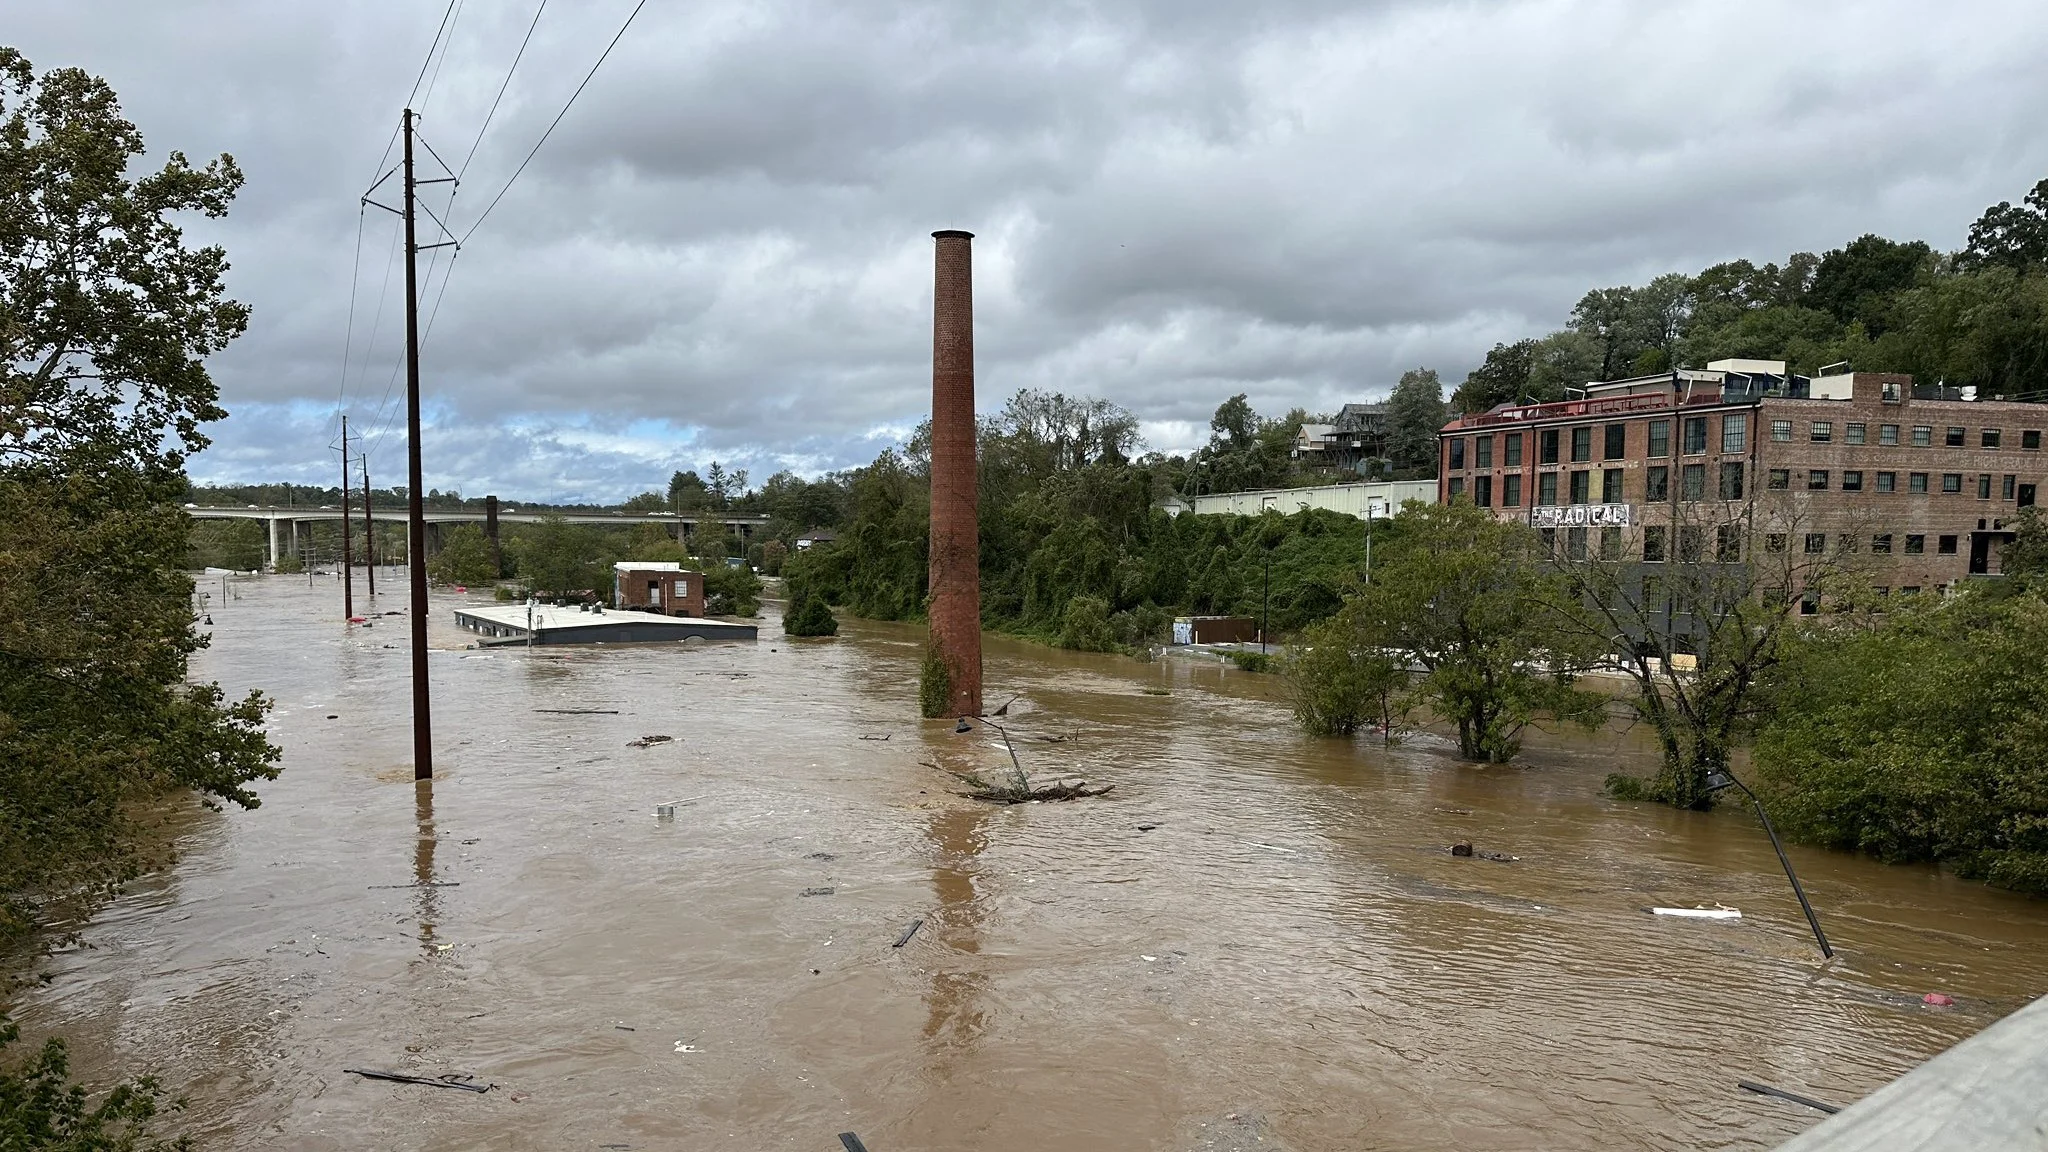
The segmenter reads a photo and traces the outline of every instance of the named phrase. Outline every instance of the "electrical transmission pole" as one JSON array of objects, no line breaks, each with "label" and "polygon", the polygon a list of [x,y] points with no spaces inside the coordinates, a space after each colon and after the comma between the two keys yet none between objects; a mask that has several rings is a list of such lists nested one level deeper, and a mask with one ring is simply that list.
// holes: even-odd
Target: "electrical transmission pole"
[{"label": "electrical transmission pole", "polygon": [[350,541],[349,504],[348,434],[346,414],[341,417],[341,454],[342,472],[340,489],[341,509],[341,564],[344,587],[344,615],[346,621],[354,619],[353,605],[352,556]]},{"label": "electrical transmission pole", "polygon": [[406,330],[408,462],[408,537],[409,599],[415,780],[433,779],[428,655],[428,608],[421,444],[417,258],[415,195],[417,184],[415,172],[413,115],[409,107],[401,114],[404,139],[403,166],[403,210],[406,256]]},{"label": "electrical transmission pole", "polygon": [[375,588],[375,568],[374,525],[371,509],[371,490],[367,467],[367,454],[360,458],[363,481],[363,515],[366,536],[365,545],[366,587],[367,594],[374,602]]}]

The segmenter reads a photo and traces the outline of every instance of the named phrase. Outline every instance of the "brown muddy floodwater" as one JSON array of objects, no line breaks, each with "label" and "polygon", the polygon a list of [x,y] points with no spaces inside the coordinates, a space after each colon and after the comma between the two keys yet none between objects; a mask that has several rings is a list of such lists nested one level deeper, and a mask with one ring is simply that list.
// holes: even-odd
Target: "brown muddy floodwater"
[{"label": "brown muddy floodwater", "polygon": [[[1272,679],[1178,659],[1152,664],[989,641],[990,705],[1021,692],[1011,716],[1027,767],[1116,783],[1108,799],[996,809],[954,797],[940,770],[1001,766],[1001,745],[914,718],[920,630],[855,624],[838,640],[789,643],[771,613],[756,644],[472,650],[439,597],[432,657],[440,779],[418,791],[410,779],[404,618],[345,633],[333,582],[278,577],[237,583],[197,672],[277,697],[272,729],[287,768],[256,812],[194,816],[177,866],[101,912],[19,1009],[28,1033],[66,1033],[88,1078],[152,1068],[192,1100],[183,1122],[206,1149],[832,1149],[851,1130],[873,1150],[1767,1149],[1819,1119],[1797,1106],[1737,1091],[1740,1077],[1845,1104],[2048,989],[2048,906],[1910,868],[1802,849],[1794,859],[1841,957],[1823,968],[1761,828],[1737,809],[1702,816],[1602,800],[1601,776],[1645,756],[1634,736],[1534,740],[1521,766],[1471,767],[1428,734],[1393,749],[1296,735]],[[467,1075],[500,1087],[485,1095],[356,1079],[346,1066]],[[1734,923],[1654,918],[1647,907],[1715,902],[1742,909]],[[1453,858],[1444,847],[1462,838],[1518,861]],[[1953,1010],[1919,1004],[1934,989],[1956,997]]]}]

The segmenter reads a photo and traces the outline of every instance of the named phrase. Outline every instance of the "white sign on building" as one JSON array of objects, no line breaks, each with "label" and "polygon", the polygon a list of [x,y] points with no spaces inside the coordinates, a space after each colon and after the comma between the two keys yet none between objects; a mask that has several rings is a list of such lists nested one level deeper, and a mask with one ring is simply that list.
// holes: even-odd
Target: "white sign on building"
[{"label": "white sign on building", "polygon": [[1627,527],[1632,523],[1631,506],[1626,504],[1600,504],[1594,505],[1542,506],[1531,509],[1531,525],[1540,528],[1575,527]]}]

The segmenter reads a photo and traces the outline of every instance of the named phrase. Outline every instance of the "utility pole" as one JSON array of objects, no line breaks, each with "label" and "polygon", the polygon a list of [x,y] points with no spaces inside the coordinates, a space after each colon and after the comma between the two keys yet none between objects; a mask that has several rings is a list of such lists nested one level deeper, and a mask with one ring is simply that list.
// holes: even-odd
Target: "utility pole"
[{"label": "utility pole", "polygon": [[342,570],[344,589],[344,616],[346,621],[354,619],[353,604],[352,557],[350,541],[349,504],[348,434],[346,414],[341,417],[341,454],[342,472],[340,488],[341,510],[341,540]]},{"label": "utility pole", "polygon": [[374,601],[375,589],[374,571],[375,567],[374,526],[371,509],[371,490],[367,467],[367,454],[360,458],[363,481],[363,515],[366,537],[365,545],[366,587],[367,595]]}]

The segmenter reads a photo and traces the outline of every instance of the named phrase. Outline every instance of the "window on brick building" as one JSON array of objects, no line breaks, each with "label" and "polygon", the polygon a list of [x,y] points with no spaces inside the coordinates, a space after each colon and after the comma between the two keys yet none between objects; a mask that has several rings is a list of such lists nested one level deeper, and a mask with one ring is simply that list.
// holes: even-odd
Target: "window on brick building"
[{"label": "window on brick building", "polygon": [[1453,500],[1464,493],[1465,482],[1462,477],[1452,477],[1448,482],[1448,495]]},{"label": "window on brick building", "polygon": [[1890,493],[1895,491],[1896,485],[1896,472],[1878,472],[1875,477],[1875,490],[1882,493]]},{"label": "window on brick building", "polygon": [[1921,534],[1908,534],[1905,539],[1904,550],[1905,554],[1923,554],[1925,550],[1925,536]]},{"label": "window on brick building", "polygon": [[1776,442],[1790,442],[1793,437],[1792,421],[1788,420],[1772,420],[1770,427],[1771,439]]},{"label": "window on brick building", "polygon": [[1505,466],[1510,467],[1520,467],[1523,462],[1523,433],[1508,433],[1504,439],[1504,448]]},{"label": "window on brick building", "polygon": [[1846,492],[1861,491],[1863,487],[1863,473],[1859,470],[1845,470],[1842,475],[1841,490]]},{"label": "window on brick building", "polygon": [[1480,507],[1490,507],[1492,503],[1492,477],[1488,475],[1476,476],[1474,483],[1474,503]]},{"label": "window on brick building", "polygon": [[1661,611],[1665,605],[1665,590],[1663,578],[1655,575],[1644,575],[1642,582],[1641,603],[1645,611],[1650,612]]},{"label": "window on brick building", "polygon": [[1649,421],[1648,432],[1648,456],[1652,458],[1661,458],[1670,456],[1670,420],[1660,420]]},{"label": "window on brick building", "polygon": [[1744,494],[1744,464],[1739,461],[1729,461],[1722,464],[1720,473],[1719,496],[1722,500],[1741,500]]},{"label": "window on brick building", "polygon": [[1928,426],[1914,426],[1912,430],[1912,445],[1918,447],[1931,446],[1931,438],[1932,428]]},{"label": "window on brick building", "polygon": [[1997,448],[2001,446],[2002,438],[2002,429],[1987,428],[1980,431],[1980,446],[1984,448]]},{"label": "window on brick building", "polygon": [[1617,561],[1621,559],[1623,543],[1623,530],[1618,527],[1604,527],[1600,530],[1599,543],[1599,558],[1604,561]]},{"label": "window on brick building", "polygon": [[1699,500],[1704,498],[1705,490],[1705,466],[1701,464],[1686,464],[1682,471],[1682,500]]},{"label": "window on brick building", "polygon": [[1665,526],[1654,525],[1643,528],[1643,562],[1660,563],[1666,559],[1666,530]]},{"label": "window on brick building", "polygon": [[1769,470],[1767,484],[1768,490],[1789,490],[1790,469],[1777,468]]},{"label": "window on brick building", "polygon": [[1966,428],[1957,426],[1948,426],[1945,431],[1945,446],[1952,447],[1964,447],[1966,442]]},{"label": "window on brick building", "polygon": [[1475,468],[1485,469],[1492,467],[1493,439],[1490,435],[1475,438],[1474,463]]},{"label": "window on brick building", "polygon": [[1837,535],[1837,549],[1838,553],[1852,554],[1859,551],[1860,537],[1852,533],[1842,533]]},{"label": "window on brick building", "polygon": [[2037,430],[2026,430],[2022,431],[2021,449],[2033,451],[2041,449],[2041,432]]},{"label": "window on brick building", "polygon": [[1864,423],[1857,422],[1845,424],[1845,443],[1851,445],[1866,445],[1867,427]]},{"label": "window on brick building", "polygon": [[1805,554],[1814,555],[1824,554],[1826,547],[1826,538],[1824,533],[1806,533],[1804,537],[1803,550]]},{"label": "window on brick building", "polygon": [[1929,474],[1916,472],[1909,474],[1909,493],[1923,494],[1929,491]]},{"label": "window on brick building", "polygon": [[1886,446],[1897,445],[1899,441],[1899,426],[1895,424],[1885,424],[1880,426],[1879,433],[1879,444]]},{"label": "window on brick building", "polygon": [[1921,586],[1902,586],[1899,590],[1901,595],[1918,595],[1921,591]]},{"label": "window on brick building", "polygon": [[2013,500],[2015,496],[2017,479],[2015,475],[2008,474],[2003,476],[2002,485],[2002,500]]},{"label": "window on brick building", "polygon": [[1539,473],[1538,480],[1538,494],[1537,505],[1542,506],[1553,506],[1557,504],[1558,488],[1557,473],[1553,472]]},{"label": "window on brick building", "polygon": [[1739,563],[1742,558],[1742,533],[1741,526],[1736,524],[1723,524],[1716,527],[1715,560],[1722,563]]},{"label": "window on brick building", "polygon": [[1721,451],[1725,454],[1739,454],[1746,451],[1747,433],[1747,414],[1730,414],[1723,417]]},{"label": "window on brick building", "polygon": [[1566,558],[1573,561],[1584,561],[1587,557],[1588,528],[1583,527],[1571,527],[1566,530]]},{"label": "window on brick building", "polygon": [[1678,528],[1677,539],[1677,555],[1679,563],[1698,563],[1703,559],[1704,553],[1705,532],[1702,525],[1683,525]]},{"label": "window on brick building", "polygon": [[1992,490],[1992,476],[1988,474],[1979,474],[1977,482],[1977,498],[1987,500],[1991,498]]},{"label": "window on brick building", "polygon": [[1789,543],[1789,537],[1787,533],[1775,532],[1766,534],[1765,541],[1766,552],[1773,554],[1783,554],[1788,551]]},{"label": "window on brick building", "polygon": [[1554,429],[1540,431],[1539,448],[1539,462],[1543,464],[1554,464],[1559,462],[1559,431]]},{"label": "window on brick building", "polygon": [[1591,443],[1592,429],[1588,427],[1571,428],[1571,454],[1570,458],[1572,462],[1582,462],[1589,461],[1591,457]]},{"label": "window on brick building", "polygon": [[1462,438],[1454,438],[1449,441],[1449,462],[1448,467],[1453,470],[1460,470],[1466,468],[1466,440]]},{"label": "window on brick building", "polygon": [[1962,474],[1943,474],[1942,483],[1942,492],[1947,493],[1960,493],[1962,489]]},{"label": "window on brick building", "polygon": [[1603,460],[1617,460],[1625,457],[1626,424],[1609,424],[1604,427]]},{"label": "window on brick building", "polygon": [[1954,535],[1939,535],[1937,545],[1937,553],[1944,555],[1953,555],[1957,553],[1958,536]]},{"label": "window on brick building", "polygon": [[1829,472],[1825,470],[1810,470],[1808,475],[1807,486],[1808,491],[1824,491],[1830,487]]},{"label": "window on brick building", "polygon": [[1891,554],[1893,538],[1890,533],[1881,533],[1872,535],[1871,550],[1873,554]]},{"label": "window on brick building", "polygon": [[1814,443],[1831,443],[1833,426],[1831,421],[1811,421],[1810,426],[1810,441]]},{"label": "window on brick building", "polygon": [[1590,485],[1590,473],[1585,470],[1575,470],[1570,473],[1569,489],[1570,503],[1576,505],[1589,503]]},{"label": "window on brick building", "polygon": [[1668,482],[1669,476],[1668,466],[1651,466],[1646,469],[1646,487],[1645,500],[1653,502],[1663,501],[1669,498]]},{"label": "window on brick building", "polygon": [[1609,469],[1602,472],[1602,502],[1612,504],[1622,502],[1624,473],[1617,469]]},{"label": "window on brick building", "polygon": [[1501,503],[1503,507],[1519,507],[1521,503],[1522,476],[1518,474],[1511,474],[1503,478]]},{"label": "window on brick building", "polygon": [[1707,448],[1707,421],[1705,417],[1688,417],[1683,420],[1683,452],[1687,455],[1705,454]]},{"label": "window on brick building", "polygon": [[1555,528],[1546,527],[1539,530],[1540,546],[1545,556],[1555,559],[1557,547],[1556,541],[1557,532]]}]

